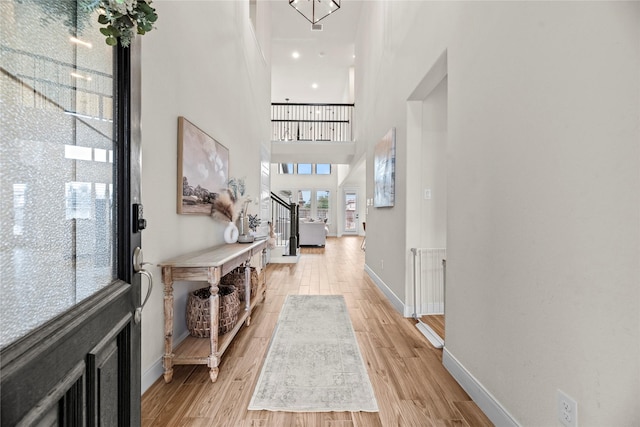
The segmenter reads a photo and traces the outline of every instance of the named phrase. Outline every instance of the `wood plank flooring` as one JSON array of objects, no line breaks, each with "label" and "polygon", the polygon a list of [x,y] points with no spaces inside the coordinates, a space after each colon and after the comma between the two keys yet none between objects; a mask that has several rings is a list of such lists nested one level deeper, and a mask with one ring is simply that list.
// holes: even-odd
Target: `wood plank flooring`
[{"label": "wood plank flooring", "polygon": [[[206,366],[174,366],[174,380],[166,385],[161,377],[142,397],[142,426],[317,427],[356,427],[489,426],[493,425],[442,366],[442,351],[434,349],[414,325],[415,321],[404,318],[394,309],[364,271],[364,252],[360,249],[361,237],[328,238],[326,248],[303,248],[299,264],[270,264],[267,268],[267,298],[253,313],[251,324],[240,331],[222,358],[219,377],[216,383],[210,383]],[[280,310],[287,294],[342,294],[345,298],[363,357],[365,361],[380,411],[376,413],[296,413],[247,410]]]}]

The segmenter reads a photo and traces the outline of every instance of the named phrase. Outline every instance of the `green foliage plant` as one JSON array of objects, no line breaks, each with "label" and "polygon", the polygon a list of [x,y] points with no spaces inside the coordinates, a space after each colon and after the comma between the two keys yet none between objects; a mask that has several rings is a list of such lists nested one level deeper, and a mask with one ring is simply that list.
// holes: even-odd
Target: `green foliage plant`
[{"label": "green foliage plant", "polygon": [[105,42],[111,46],[115,46],[119,41],[122,47],[129,47],[132,39],[136,34],[143,35],[152,30],[158,18],[156,11],[151,5],[151,0],[90,0],[85,3],[85,10],[89,11],[98,10],[99,12],[98,22],[103,26],[99,31],[106,37]]}]

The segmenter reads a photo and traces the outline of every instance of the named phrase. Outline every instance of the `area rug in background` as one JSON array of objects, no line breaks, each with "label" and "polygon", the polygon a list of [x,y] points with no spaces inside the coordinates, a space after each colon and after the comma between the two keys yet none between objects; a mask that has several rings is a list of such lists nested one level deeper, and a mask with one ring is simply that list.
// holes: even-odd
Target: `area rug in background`
[{"label": "area rug in background", "polygon": [[289,295],[285,301],[272,338],[268,352],[248,409],[294,412],[334,412],[351,411],[377,412],[378,408],[370,381],[367,374],[343,296],[339,295]]}]

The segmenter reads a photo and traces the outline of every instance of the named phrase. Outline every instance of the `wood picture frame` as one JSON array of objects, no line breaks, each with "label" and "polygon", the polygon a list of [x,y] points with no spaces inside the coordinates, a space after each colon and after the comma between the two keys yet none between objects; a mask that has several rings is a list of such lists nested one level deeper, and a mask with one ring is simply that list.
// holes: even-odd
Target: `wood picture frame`
[{"label": "wood picture frame", "polygon": [[393,127],[386,134],[376,145],[374,151],[374,207],[393,207],[395,202],[395,168],[396,146],[396,131]]},{"label": "wood picture frame", "polygon": [[227,187],[229,176],[229,149],[207,134],[181,115],[178,119],[177,199],[177,214],[183,214],[210,215],[214,195]]}]

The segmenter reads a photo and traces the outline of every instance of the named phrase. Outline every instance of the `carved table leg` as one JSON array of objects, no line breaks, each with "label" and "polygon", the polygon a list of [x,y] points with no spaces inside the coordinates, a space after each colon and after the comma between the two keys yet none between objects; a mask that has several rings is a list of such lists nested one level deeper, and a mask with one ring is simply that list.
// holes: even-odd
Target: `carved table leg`
[{"label": "carved table leg", "polygon": [[165,370],[164,375],[164,379],[165,383],[169,383],[172,381],[173,375],[173,369],[168,369],[170,370]]},{"label": "carved table leg", "polygon": [[218,285],[220,281],[220,269],[217,267],[210,267],[208,273],[208,282],[210,286],[210,355],[209,359],[210,375],[211,381],[216,382],[218,375],[219,354],[218,356],[219,331],[219,307],[220,301]]},{"label": "carved table leg", "polygon": [[210,373],[209,371],[210,378],[212,383],[217,381],[219,370],[218,366],[213,368],[210,368]]},{"label": "carved table leg", "polygon": [[[266,288],[267,282],[266,284],[267,278],[266,278],[267,256],[267,251],[266,247],[262,250],[261,265],[261,270],[262,280],[258,281],[263,283],[262,284],[262,302],[264,303],[266,299]],[[259,287],[260,287],[260,283],[259,283]]]},{"label": "carved table leg", "polygon": [[164,376],[165,383],[168,383],[172,381],[173,373],[173,350],[172,346],[173,338],[173,305],[174,301],[173,292],[173,283],[171,267],[163,267],[162,274],[164,285],[164,313],[165,353],[163,358]]},{"label": "carved table leg", "polygon": [[245,323],[247,327],[250,325],[251,317],[251,275],[250,260],[245,262],[244,267],[245,279],[244,277],[245,293],[245,310],[249,313]]}]

